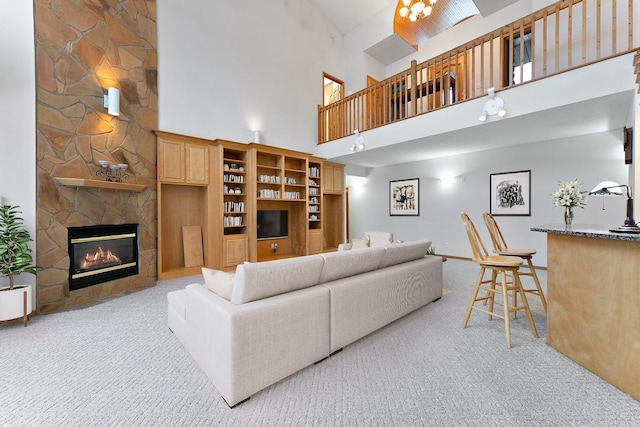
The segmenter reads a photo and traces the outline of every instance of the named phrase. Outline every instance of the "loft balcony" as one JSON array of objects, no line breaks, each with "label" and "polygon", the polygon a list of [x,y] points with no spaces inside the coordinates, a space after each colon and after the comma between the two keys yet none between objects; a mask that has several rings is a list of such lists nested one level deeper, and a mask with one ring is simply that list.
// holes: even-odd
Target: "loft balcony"
[{"label": "loft balcony", "polygon": [[[636,76],[640,71],[640,62],[634,54],[640,47],[640,11],[633,8],[633,0],[565,0],[557,3],[422,63],[412,62],[408,69],[324,107],[318,107],[318,155],[349,163],[378,167],[381,158],[396,159],[397,163],[497,147],[506,144],[525,143],[550,138],[583,134],[624,127],[633,101]],[[491,117],[483,124],[480,120],[490,87],[505,101],[507,116],[499,120]],[[355,129],[366,137],[366,152],[353,154],[348,150],[353,145]]]}]

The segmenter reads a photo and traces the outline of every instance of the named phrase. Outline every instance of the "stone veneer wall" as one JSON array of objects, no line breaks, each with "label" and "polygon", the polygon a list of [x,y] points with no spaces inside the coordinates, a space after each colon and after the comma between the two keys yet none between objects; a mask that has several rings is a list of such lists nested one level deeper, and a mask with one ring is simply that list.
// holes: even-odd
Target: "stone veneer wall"
[{"label": "stone veneer wall", "polygon": [[[156,5],[155,0],[34,0],[36,52],[37,154],[37,226],[36,249],[37,262],[42,268],[37,277],[37,304],[39,312],[46,313],[131,289],[155,284],[157,248],[156,138],[152,131],[158,127]],[[70,292],[68,286],[67,228],[73,226],[139,223],[140,274]],[[98,161],[103,159],[115,163],[128,163],[131,177],[127,182],[146,185],[141,193],[60,186],[52,177],[72,177],[97,179]],[[109,116],[103,105],[103,95],[108,87],[120,88],[120,117]]]}]

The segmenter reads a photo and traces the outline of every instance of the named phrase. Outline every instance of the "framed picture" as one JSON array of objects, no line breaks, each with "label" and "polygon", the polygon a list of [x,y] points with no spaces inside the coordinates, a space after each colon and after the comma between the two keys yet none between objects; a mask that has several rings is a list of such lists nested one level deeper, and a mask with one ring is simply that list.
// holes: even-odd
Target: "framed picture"
[{"label": "framed picture", "polygon": [[413,179],[390,181],[389,195],[390,203],[389,207],[391,216],[419,216],[419,181],[418,177]]},{"label": "framed picture", "polygon": [[500,173],[490,174],[490,213],[495,216],[531,216],[530,191],[530,182],[531,170],[523,171]]}]

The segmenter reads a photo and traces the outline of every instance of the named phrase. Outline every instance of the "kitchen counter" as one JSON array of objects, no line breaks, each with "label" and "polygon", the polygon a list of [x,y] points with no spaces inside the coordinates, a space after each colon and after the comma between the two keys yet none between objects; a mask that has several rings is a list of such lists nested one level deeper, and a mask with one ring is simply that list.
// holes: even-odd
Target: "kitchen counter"
[{"label": "kitchen counter", "polygon": [[621,390],[640,401],[640,235],[611,232],[601,226],[581,225],[547,224],[530,230],[547,233],[547,344]]}]

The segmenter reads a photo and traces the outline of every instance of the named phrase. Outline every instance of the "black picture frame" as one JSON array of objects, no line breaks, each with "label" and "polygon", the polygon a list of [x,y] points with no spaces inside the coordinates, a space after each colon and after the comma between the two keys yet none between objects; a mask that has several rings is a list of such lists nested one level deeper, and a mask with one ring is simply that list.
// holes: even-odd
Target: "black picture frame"
[{"label": "black picture frame", "polygon": [[419,178],[414,178],[410,179],[389,181],[389,212],[390,216],[419,216]]},{"label": "black picture frame", "polygon": [[490,213],[494,216],[531,216],[531,170],[524,170],[522,171],[495,173],[490,174]]}]

